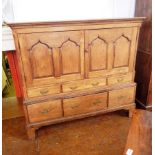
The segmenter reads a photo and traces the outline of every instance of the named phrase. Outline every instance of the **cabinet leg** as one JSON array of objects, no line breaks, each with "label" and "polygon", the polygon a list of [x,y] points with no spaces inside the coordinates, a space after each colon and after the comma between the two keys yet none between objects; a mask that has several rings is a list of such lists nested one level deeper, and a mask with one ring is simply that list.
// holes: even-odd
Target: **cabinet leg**
[{"label": "cabinet leg", "polygon": [[128,117],[131,118],[132,118],[134,110],[135,110],[135,108],[131,108],[130,110],[129,108],[129,112]]},{"label": "cabinet leg", "polygon": [[36,129],[34,128],[27,128],[27,134],[29,139],[31,140],[35,140],[36,135],[35,132]]}]

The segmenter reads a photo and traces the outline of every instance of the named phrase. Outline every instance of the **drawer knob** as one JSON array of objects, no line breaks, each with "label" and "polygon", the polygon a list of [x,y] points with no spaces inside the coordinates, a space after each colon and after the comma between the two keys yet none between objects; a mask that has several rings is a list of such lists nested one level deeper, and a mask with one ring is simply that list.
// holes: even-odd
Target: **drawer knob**
[{"label": "drawer knob", "polygon": [[79,87],[77,86],[72,86],[74,87],[70,87],[70,89],[75,90]]},{"label": "drawer knob", "polygon": [[118,78],[117,80],[118,82],[122,82],[123,80],[123,78]]},{"label": "drawer knob", "polygon": [[92,103],[95,105],[97,105],[103,102],[99,100],[97,100]]},{"label": "drawer knob", "polygon": [[49,91],[50,90],[40,90],[40,93],[43,95],[47,94]]},{"label": "drawer knob", "polygon": [[95,82],[97,83],[92,83],[92,86],[96,86],[99,85],[99,82]]}]

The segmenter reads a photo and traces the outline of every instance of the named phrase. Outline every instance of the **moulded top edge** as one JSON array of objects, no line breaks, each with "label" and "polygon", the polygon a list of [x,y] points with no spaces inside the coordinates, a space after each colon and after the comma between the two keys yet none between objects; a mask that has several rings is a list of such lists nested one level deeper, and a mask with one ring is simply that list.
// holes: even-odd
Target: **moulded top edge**
[{"label": "moulded top edge", "polygon": [[145,17],[137,17],[133,18],[127,18],[111,19],[100,19],[84,20],[77,20],[73,21],[75,20],[69,21],[53,21],[49,22],[51,21],[41,22],[33,22],[17,23],[4,23],[7,25],[12,28],[20,28],[24,27],[39,26],[44,26],[48,25],[55,26],[73,25],[77,25],[90,24],[105,24],[121,22],[142,22],[147,18]]}]

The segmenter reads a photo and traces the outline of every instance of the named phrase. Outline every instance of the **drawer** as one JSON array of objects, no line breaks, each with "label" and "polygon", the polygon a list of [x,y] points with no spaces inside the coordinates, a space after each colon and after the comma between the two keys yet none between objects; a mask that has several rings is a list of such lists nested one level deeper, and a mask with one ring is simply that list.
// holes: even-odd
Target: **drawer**
[{"label": "drawer", "polygon": [[114,90],[109,92],[109,107],[114,107],[123,105],[131,103],[134,103],[135,101],[134,102],[135,98],[135,91],[136,87],[129,87],[127,88],[120,89],[118,90]]},{"label": "drawer", "polygon": [[27,89],[27,93],[28,97],[32,98],[30,97],[36,97],[48,95],[60,93],[60,85],[58,84],[54,84],[54,85],[42,87],[36,88],[29,88]]},{"label": "drawer", "polygon": [[107,93],[99,93],[101,94],[90,95],[79,97],[77,97],[69,99],[64,99],[63,102],[64,112],[64,116],[68,116],[75,115],[79,114],[86,113],[94,111],[106,109],[107,107]]},{"label": "drawer", "polygon": [[118,76],[113,76],[108,78],[108,85],[111,85],[120,83],[131,82],[133,79],[133,73],[127,73],[127,74],[120,76],[116,75]]},{"label": "drawer", "polygon": [[106,78],[96,78],[94,79],[88,79],[82,80],[71,82],[70,82],[63,84],[63,92],[67,92],[81,90],[85,89],[94,88],[100,86],[105,86],[106,84]]},{"label": "drawer", "polygon": [[53,101],[43,102],[30,105],[27,106],[27,109],[30,123],[31,122],[35,122],[44,121],[50,119],[58,118],[62,117],[62,108],[61,101],[59,100],[55,100]]}]

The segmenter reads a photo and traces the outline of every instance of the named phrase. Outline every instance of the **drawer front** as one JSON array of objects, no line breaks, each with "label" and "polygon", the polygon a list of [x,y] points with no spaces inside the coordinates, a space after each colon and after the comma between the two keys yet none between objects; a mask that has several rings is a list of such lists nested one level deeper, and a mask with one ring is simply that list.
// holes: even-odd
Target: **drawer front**
[{"label": "drawer front", "polygon": [[27,91],[28,98],[29,96],[30,98],[33,97],[45,96],[48,95],[60,93],[60,85],[56,84],[54,85],[52,85],[48,87],[33,88],[28,88]]},{"label": "drawer front", "polygon": [[108,85],[119,84],[120,83],[131,82],[133,79],[133,73],[129,73],[121,76],[117,76],[109,77],[108,80]]},{"label": "drawer front", "polygon": [[130,88],[125,88],[117,90],[110,91],[109,94],[109,107],[114,107],[123,105],[131,103],[134,103],[135,97],[135,91],[136,87],[128,87]]},{"label": "drawer front", "polygon": [[27,109],[29,117],[29,121],[31,122],[35,122],[44,121],[50,119],[58,118],[62,117],[62,110],[61,101],[59,100],[54,100],[56,101],[51,101],[39,103],[34,104],[30,105],[27,106]]},{"label": "drawer front", "polygon": [[86,113],[99,110],[106,109],[107,107],[107,93],[99,93],[101,94],[90,95],[79,97],[68,99],[64,99],[63,103],[64,111],[64,116],[68,116],[75,115],[79,114]]},{"label": "drawer front", "polygon": [[97,78],[95,79],[91,79],[81,80],[73,82],[70,82],[63,84],[63,92],[67,92],[81,90],[85,89],[94,88],[100,86],[105,86],[106,84],[106,79],[104,78]]}]

